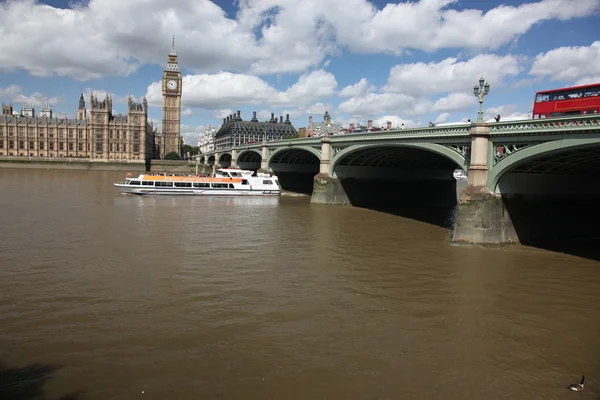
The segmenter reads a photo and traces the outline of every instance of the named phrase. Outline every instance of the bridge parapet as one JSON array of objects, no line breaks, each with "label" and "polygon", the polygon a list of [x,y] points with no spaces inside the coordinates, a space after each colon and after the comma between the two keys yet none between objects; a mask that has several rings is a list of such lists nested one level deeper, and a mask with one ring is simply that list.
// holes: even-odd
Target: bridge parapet
[{"label": "bridge parapet", "polygon": [[490,123],[490,135],[520,135],[543,134],[549,134],[567,131],[571,132],[584,131],[591,129],[598,130],[600,127],[600,116],[596,115],[579,115],[581,116],[528,120],[524,120]]},{"label": "bridge parapet", "polygon": [[349,141],[374,140],[381,139],[397,139],[420,138],[426,139],[431,138],[465,136],[469,136],[471,131],[471,124],[459,124],[457,125],[451,125],[440,127],[431,127],[404,129],[381,131],[365,133],[363,132],[329,136],[332,142]]}]

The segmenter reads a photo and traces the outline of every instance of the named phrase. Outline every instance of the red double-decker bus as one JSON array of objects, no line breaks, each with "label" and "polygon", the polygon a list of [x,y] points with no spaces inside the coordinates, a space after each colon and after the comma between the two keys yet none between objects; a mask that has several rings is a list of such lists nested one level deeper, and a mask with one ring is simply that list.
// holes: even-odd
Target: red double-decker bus
[{"label": "red double-decker bus", "polygon": [[600,113],[600,83],[595,84],[543,91],[537,92],[535,96],[533,111],[533,119],[588,114],[596,114]]}]

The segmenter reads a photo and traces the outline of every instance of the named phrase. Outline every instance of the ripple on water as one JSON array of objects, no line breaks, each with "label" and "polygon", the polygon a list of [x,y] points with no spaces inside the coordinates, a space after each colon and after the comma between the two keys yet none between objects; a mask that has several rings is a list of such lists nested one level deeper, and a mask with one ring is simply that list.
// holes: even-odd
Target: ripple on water
[{"label": "ripple on water", "polygon": [[310,206],[306,198],[252,199],[145,198],[118,195],[109,184],[123,175],[110,173],[0,170],[3,194],[0,198],[3,222],[0,226],[0,338],[3,364],[17,366],[40,362],[64,366],[44,387],[51,398],[81,389],[89,399],[181,398],[280,399],[330,398],[507,399],[559,398],[583,371],[591,376],[600,374],[598,362],[600,321],[596,316],[600,273],[597,262],[521,246],[498,249],[450,245],[447,229],[367,209]]}]

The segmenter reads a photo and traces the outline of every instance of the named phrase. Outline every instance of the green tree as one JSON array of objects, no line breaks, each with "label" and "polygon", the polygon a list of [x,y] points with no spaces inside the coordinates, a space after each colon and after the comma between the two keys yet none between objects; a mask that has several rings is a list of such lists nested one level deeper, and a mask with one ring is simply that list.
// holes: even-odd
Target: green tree
[{"label": "green tree", "polygon": [[181,158],[177,152],[170,152],[165,155],[165,159],[168,160],[180,160]]}]

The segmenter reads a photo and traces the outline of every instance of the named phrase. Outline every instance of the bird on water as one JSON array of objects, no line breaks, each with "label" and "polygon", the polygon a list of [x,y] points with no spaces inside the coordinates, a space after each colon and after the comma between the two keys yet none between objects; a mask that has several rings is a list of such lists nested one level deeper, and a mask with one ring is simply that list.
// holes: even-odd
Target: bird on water
[{"label": "bird on water", "polygon": [[573,390],[574,391],[583,391],[584,389],[584,384],[585,376],[582,376],[581,382],[569,385],[569,389]]}]

